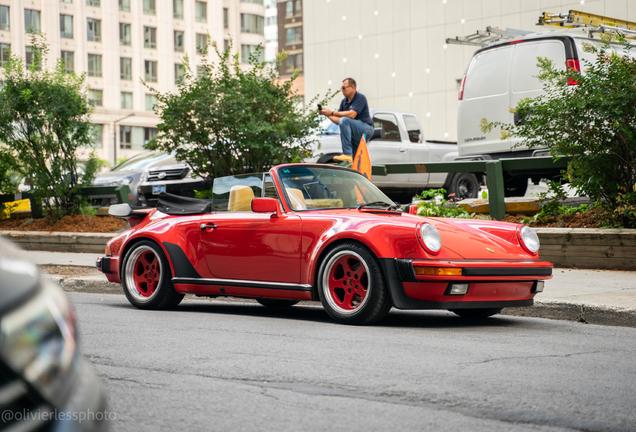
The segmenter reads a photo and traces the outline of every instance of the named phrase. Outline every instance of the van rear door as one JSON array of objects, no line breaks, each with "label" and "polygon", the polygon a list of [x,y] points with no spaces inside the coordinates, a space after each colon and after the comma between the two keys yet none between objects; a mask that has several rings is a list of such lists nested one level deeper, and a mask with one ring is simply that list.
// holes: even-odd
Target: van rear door
[{"label": "van rear door", "polygon": [[509,139],[502,141],[499,129],[495,129],[486,134],[480,130],[480,122],[483,117],[489,122],[508,122],[510,117],[509,109],[510,103],[509,87],[510,71],[514,45],[506,45],[501,47],[486,50],[474,56],[467,70],[464,87],[463,99],[459,101],[458,116],[458,144],[460,156],[475,154],[491,153],[510,150]]}]

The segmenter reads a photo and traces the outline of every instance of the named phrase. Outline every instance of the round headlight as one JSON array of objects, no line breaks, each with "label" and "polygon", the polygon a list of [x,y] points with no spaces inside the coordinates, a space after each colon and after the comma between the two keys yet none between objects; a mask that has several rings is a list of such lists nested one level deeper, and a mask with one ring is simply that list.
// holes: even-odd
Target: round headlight
[{"label": "round headlight", "polygon": [[535,231],[531,228],[527,226],[522,226],[519,232],[519,236],[520,242],[523,248],[532,254],[536,254],[538,251],[540,246],[540,242],[538,236]]},{"label": "round headlight", "polygon": [[438,253],[441,248],[442,244],[441,237],[436,227],[428,223],[423,223],[420,227],[420,234],[421,240],[423,245],[427,251],[434,254]]}]

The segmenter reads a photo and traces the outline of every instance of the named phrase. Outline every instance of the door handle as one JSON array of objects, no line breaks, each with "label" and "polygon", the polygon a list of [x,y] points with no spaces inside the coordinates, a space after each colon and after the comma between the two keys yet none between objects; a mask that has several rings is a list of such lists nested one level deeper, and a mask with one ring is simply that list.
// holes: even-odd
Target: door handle
[{"label": "door handle", "polygon": [[204,224],[206,223],[202,224],[201,223],[200,228],[203,232],[204,231],[209,228],[212,229],[216,229],[217,227],[216,225],[212,224]]},{"label": "door handle", "polygon": [[405,152],[408,150],[405,148],[399,148],[399,151],[401,152]]}]

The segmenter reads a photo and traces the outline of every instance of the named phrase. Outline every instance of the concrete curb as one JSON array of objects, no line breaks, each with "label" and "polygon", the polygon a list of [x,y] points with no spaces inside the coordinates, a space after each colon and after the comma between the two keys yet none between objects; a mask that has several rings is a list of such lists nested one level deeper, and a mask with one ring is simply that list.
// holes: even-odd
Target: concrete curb
[{"label": "concrete curb", "polygon": [[[503,309],[502,315],[526,317],[531,317],[571,321],[589,324],[612,326],[636,327],[636,309],[611,307],[598,305],[587,305],[582,303],[544,300],[535,300],[535,305],[531,307]],[[104,276],[97,276],[70,278],[65,279],[55,275],[46,275],[52,279],[56,280],[65,291],[98,294],[113,294],[124,295],[121,284],[108,282]],[[187,296],[188,299],[201,299],[195,296]],[[240,301],[240,299],[228,298],[227,301]]]}]

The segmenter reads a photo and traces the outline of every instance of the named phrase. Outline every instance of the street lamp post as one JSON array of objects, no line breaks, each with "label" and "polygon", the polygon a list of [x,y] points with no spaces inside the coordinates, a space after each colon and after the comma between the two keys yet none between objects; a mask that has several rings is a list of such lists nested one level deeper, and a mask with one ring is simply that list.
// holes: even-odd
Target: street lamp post
[{"label": "street lamp post", "polygon": [[116,137],[117,133],[117,125],[119,122],[124,120],[135,115],[135,113],[132,113],[118,119],[113,122],[113,145],[114,143],[113,152],[113,166],[116,166],[117,158],[117,141]]}]

